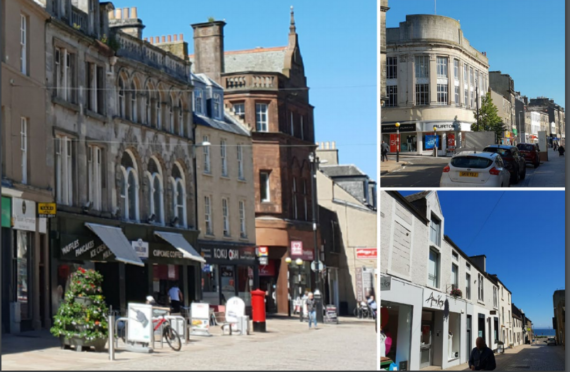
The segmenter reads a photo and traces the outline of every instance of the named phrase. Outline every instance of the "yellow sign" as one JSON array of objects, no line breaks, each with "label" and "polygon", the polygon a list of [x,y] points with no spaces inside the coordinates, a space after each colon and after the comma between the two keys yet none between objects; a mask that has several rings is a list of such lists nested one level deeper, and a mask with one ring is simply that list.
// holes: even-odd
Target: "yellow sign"
[{"label": "yellow sign", "polygon": [[56,214],[56,203],[38,203],[38,214],[40,215],[51,216],[55,216]]}]

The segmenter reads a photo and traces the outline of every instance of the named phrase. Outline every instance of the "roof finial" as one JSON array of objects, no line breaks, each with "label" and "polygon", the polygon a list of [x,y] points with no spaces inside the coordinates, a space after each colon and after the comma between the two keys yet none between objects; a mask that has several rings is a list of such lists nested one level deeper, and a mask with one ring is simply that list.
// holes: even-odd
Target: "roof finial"
[{"label": "roof finial", "polygon": [[291,8],[291,16],[290,29],[290,33],[296,33],[296,30],[294,16],[294,9],[292,5]]}]

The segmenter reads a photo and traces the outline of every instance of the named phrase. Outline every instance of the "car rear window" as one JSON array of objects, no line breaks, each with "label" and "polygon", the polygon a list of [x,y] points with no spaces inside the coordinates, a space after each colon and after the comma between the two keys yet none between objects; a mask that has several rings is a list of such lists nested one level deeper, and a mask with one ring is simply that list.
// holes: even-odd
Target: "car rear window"
[{"label": "car rear window", "polygon": [[535,150],[535,146],[534,145],[526,144],[518,144],[517,146],[519,150],[524,151],[533,151]]},{"label": "car rear window", "polygon": [[462,168],[468,168],[483,169],[488,167],[494,162],[491,159],[473,156],[459,156],[461,157],[456,157],[451,160],[451,165],[455,167]]},{"label": "car rear window", "polygon": [[511,157],[512,155],[510,150],[501,148],[491,147],[489,147],[484,149],[484,152],[488,152],[497,153],[501,155],[503,157]]}]

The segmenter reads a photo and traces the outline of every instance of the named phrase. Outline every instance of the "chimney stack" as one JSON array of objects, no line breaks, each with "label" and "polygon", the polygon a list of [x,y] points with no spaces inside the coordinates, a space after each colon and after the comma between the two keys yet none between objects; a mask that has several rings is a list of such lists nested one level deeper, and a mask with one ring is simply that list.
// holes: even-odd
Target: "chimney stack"
[{"label": "chimney stack", "polygon": [[138,12],[136,6],[131,8],[126,8],[111,10],[109,13],[109,27],[119,29],[126,33],[131,35],[139,39],[142,39],[142,32],[145,27],[140,19],[138,19]]},{"label": "chimney stack", "polygon": [[226,23],[222,21],[213,21],[215,22],[200,23],[192,25],[194,32],[194,71],[197,73],[204,73],[219,84],[221,84],[221,74],[225,71],[224,64],[224,35],[223,30]]}]

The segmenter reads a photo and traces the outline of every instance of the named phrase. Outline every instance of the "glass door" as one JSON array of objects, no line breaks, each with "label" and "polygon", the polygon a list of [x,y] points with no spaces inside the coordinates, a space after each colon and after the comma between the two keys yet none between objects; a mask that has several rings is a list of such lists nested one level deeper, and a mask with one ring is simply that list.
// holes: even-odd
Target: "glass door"
[{"label": "glass door", "polygon": [[422,314],[420,350],[420,368],[425,368],[431,366],[432,354],[432,344],[433,322],[433,312],[423,311]]},{"label": "glass door", "polygon": [[467,352],[466,354],[469,358],[471,353],[472,347],[472,317],[471,315],[467,315],[466,325],[467,341]]},{"label": "glass door", "polygon": [[235,271],[235,266],[220,266],[221,297],[222,295],[221,302],[224,306],[228,300],[236,295],[236,289],[235,280],[236,276]]}]

